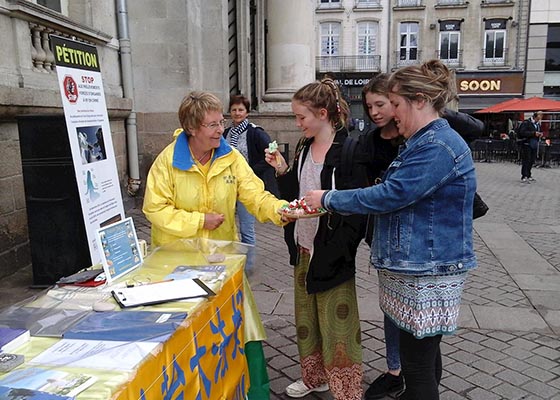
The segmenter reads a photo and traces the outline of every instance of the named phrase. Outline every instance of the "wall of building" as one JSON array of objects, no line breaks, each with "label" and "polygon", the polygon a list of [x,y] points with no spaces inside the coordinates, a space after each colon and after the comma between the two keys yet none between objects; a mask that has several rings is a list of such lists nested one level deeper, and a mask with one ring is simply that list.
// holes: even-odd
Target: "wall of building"
[{"label": "wall of building", "polygon": [[530,15],[529,40],[527,63],[526,85],[525,89],[527,97],[536,96],[543,96],[543,83],[547,80],[546,75],[550,74],[548,81],[553,81],[560,82],[560,78],[558,72],[545,72],[546,48],[549,24],[560,24],[560,2],[545,0],[532,0],[531,3]]},{"label": "wall of building", "polygon": [[48,34],[53,33],[65,36],[74,36],[88,43],[96,45],[98,49],[108,110],[111,121],[112,135],[121,182],[125,186],[127,166],[124,121],[131,108],[131,100],[122,98],[118,44],[115,36],[117,31],[113,0],[100,0],[93,2],[86,0],[72,0],[69,5],[68,15],[64,16],[25,0],[12,1],[0,0],[0,33],[3,39],[0,49],[0,278],[30,264],[30,255],[23,173],[17,117],[31,115],[47,116],[52,115],[63,116],[62,106],[56,73],[51,64],[54,60],[50,51]]}]

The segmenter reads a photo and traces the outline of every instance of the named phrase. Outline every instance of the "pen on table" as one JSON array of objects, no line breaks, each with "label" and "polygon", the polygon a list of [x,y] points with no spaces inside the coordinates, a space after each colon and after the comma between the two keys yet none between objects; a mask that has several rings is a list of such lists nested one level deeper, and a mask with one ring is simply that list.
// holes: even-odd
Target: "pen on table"
[{"label": "pen on table", "polygon": [[[170,279],[159,281],[144,283],[137,286],[141,286],[150,285],[156,284],[168,282],[173,281],[175,280],[172,278]],[[126,287],[129,288],[135,287],[135,284],[127,284]]]}]

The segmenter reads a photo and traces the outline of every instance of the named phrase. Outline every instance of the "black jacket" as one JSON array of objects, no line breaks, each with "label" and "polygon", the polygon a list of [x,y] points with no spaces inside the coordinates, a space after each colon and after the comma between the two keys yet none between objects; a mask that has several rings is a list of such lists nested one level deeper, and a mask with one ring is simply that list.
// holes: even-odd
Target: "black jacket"
[{"label": "black jacket", "polygon": [[[313,246],[309,269],[306,279],[306,287],[309,294],[328,290],[346,281],[355,275],[355,260],[357,248],[364,235],[365,229],[366,215],[343,216],[333,211],[320,217],[318,229]],[[344,141],[348,134],[345,128],[336,133],[333,143],[327,153],[321,173],[321,189],[332,189],[332,176],[334,172],[336,189],[349,189],[367,186],[366,172],[360,164],[352,162],[352,171],[347,171],[341,164],[341,157]],[[282,198],[289,201],[302,197],[306,193],[299,193],[299,185],[298,174],[306,157],[313,139],[302,138],[296,147],[292,170],[285,175],[277,178]],[[297,265],[299,255],[295,235],[295,223],[290,223],[285,228],[284,237],[290,253],[290,265]]]},{"label": "black jacket", "polygon": [[535,124],[533,119],[529,118],[522,122],[522,123],[518,130],[518,143],[528,145],[535,149],[538,147],[538,143],[539,139],[536,134],[539,130]]},{"label": "black jacket", "polygon": [[451,110],[446,108],[443,113],[442,118],[446,119],[451,127],[453,129],[460,134],[463,139],[468,143],[480,137],[484,132],[485,125],[482,121],[475,118],[468,114]]},{"label": "black jacket", "polygon": [[[247,127],[247,135],[248,163],[255,173],[264,183],[266,190],[278,197],[280,195],[275,177],[275,169],[267,163],[264,158],[266,148],[271,140],[269,135],[262,128],[250,122]],[[227,128],[222,135],[226,138],[231,128]]]}]

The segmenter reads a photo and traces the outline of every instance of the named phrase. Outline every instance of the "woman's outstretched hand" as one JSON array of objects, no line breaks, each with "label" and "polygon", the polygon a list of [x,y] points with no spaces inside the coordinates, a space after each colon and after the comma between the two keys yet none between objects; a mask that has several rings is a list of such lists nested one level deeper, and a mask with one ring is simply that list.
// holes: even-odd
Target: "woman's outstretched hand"
[{"label": "woman's outstretched hand", "polygon": [[284,175],[288,169],[288,165],[281,153],[277,150],[270,154],[269,148],[265,148],[265,161],[270,165],[276,170],[276,175],[279,176]]},{"label": "woman's outstretched hand", "polygon": [[223,214],[209,213],[206,214],[205,215],[205,219],[204,223],[203,228],[209,230],[213,230],[217,228],[222,224],[225,219],[225,218]]},{"label": "woman's outstretched hand", "polygon": [[314,190],[310,191],[304,196],[305,202],[309,207],[314,209],[316,208],[323,207],[322,203],[321,205],[321,201],[323,194],[327,191],[323,190]]}]

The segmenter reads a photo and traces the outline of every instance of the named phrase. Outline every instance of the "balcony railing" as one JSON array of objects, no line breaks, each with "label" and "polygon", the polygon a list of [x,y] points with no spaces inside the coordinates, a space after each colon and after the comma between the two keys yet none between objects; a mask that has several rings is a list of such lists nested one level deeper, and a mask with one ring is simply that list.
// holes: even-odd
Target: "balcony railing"
[{"label": "balcony railing", "polygon": [[423,6],[423,0],[395,0],[395,3],[396,7],[418,7]]},{"label": "balcony railing", "polygon": [[320,10],[330,10],[328,9],[335,10],[339,10],[343,9],[342,2],[343,1],[338,1],[340,2],[329,2],[325,3],[319,2],[317,6],[317,9]]},{"label": "balcony railing", "polygon": [[[463,50],[458,50],[456,57],[454,57],[450,56],[449,52],[445,52],[443,55],[440,51],[436,51],[436,58],[440,60],[440,61],[448,66],[448,67],[453,69],[458,68],[463,68]],[[443,56],[444,58],[441,57]]]},{"label": "balcony railing", "polygon": [[508,48],[501,50],[500,52],[496,51],[491,54],[490,52],[485,49],[482,50],[481,65],[483,67],[501,67],[508,66]]},{"label": "balcony railing", "polygon": [[317,72],[380,72],[380,63],[381,55],[355,55],[353,56],[320,56],[316,58],[316,68]]},{"label": "balcony railing", "polygon": [[484,4],[502,4],[513,3],[513,1],[511,0],[482,0],[481,3]]},{"label": "balcony railing", "polygon": [[460,5],[464,5],[466,4],[466,0],[437,0],[436,3],[437,6],[445,6]]},{"label": "balcony railing", "polygon": [[395,51],[395,61],[394,68],[398,68],[410,65],[415,65],[421,63],[421,50],[413,49],[406,51]]}]

